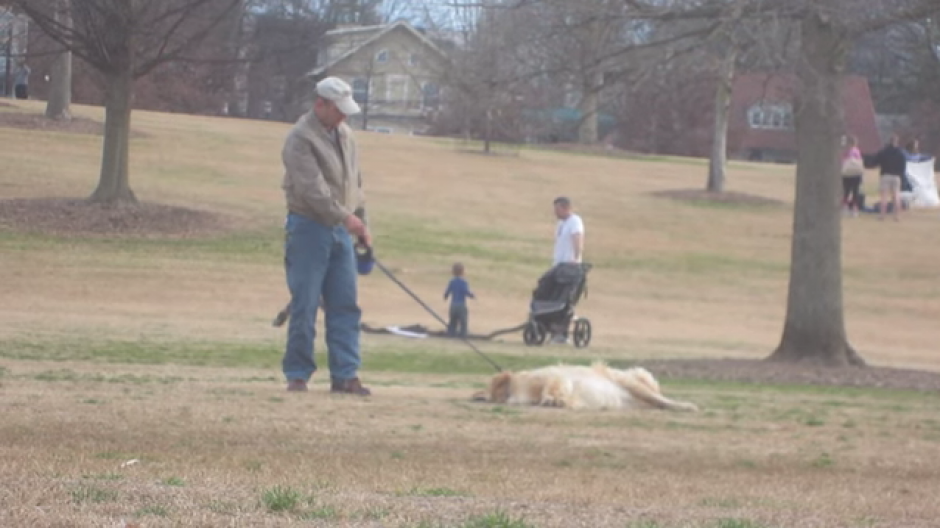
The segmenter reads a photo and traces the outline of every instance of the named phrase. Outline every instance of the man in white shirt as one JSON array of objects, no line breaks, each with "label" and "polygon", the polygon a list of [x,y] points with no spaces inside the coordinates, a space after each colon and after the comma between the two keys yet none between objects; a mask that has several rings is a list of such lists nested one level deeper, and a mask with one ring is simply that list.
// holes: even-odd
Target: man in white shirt
[{"label": "man in white shirt", "polygon": [[[566,197],[559,197],[554,200],[554,209],[558,222],[556,228],[553,262],[553,269],[559,265],[570,264],[580,264],[582,260],[584,241],[584,225],[581,217],[573,212],[571,200]],[[570,317],[566,317],[561,321],[552,325],[551,331],[552,335],[551,343],[563,344],[567,342],[567,330],[570,323]]]},{"label": "man in white shirt", "polygon": [[556,229],[556,235],[554,249],[554,266],[563,263],[581,263],[584,243],[584,225],[581,217],[573,212],[571,201],[568,197],[559,197],[554,200],[554,209],[556,216],[559,220]]}]

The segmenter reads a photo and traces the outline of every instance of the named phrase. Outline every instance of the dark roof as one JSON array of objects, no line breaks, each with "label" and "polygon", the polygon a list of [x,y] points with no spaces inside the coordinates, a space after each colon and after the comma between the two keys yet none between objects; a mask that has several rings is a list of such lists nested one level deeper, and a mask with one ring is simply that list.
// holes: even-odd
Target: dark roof
[{"label": "dark roof", "polygon": [[[790,103],[797,89],[796,78],[791,74],[774,74],[750,73],[737,76],[733,85],[729,137],[730,147],[738,151],[752,149],[772,149],[790,151],[796,151],[794,130],[764,129],[750,128],[748,120],[748,109],[758,103]],[[858,136],[860,149],[864,152],[874,152],[882,146],[876,122],[875,111],[867,79],[856,75],[848,75],[843,78],[843,99],[846,133]]]}]

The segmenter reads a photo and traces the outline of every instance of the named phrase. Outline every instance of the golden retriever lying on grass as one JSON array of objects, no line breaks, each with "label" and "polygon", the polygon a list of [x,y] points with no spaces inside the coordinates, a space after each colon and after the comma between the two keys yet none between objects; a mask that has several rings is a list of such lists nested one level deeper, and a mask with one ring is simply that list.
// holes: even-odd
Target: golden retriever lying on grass
[{"label": "golden retriever lying on grass", "polygon": [[674,401],[663,396],[657,381],[648,370],[638,367],[624,370],[612,368],[602,362],[597,362],[590,366],[557,365],[516,372],[501,372],[493,377],[487,390],[474,394],[473,400],[512,405],[533,405],[579,409],[626,409],[646,407],[678,411],[699,411],[694,403]]}]

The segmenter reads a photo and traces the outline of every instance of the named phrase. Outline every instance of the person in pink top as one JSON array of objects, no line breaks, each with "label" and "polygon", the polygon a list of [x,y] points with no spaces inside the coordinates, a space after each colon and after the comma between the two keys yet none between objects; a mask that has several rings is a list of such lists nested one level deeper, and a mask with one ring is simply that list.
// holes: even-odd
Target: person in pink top
[{"label": "person in pink top", "polygon": [[862,155],[857,145],[858,141],[855,136],[849,135],[846,138],[846,145],[841,157],[842,163],[842,167],[841,171],[843,188],[843,206],[846,213],[854,216],[858,215],[860,189],[864,172],[864,165]]}]

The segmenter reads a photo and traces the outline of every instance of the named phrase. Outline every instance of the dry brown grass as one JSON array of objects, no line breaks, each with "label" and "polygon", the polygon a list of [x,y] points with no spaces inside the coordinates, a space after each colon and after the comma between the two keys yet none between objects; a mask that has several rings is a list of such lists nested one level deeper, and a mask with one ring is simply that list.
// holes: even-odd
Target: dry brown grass
[{"label": "dry brown grass", "polygon": [[[573,196],[589,227],[587,257],[597,264],[583,311],[595,322],[597,347],[641,350],[672,355],[763,357],[776,345],[784,314],[791,219],[788,208],[696,206],[650,196],[651,192],[700,186],[706,167],[698,160],[648,162],[526,151],[516,158],[465,155],[442,142],[362,133],[362,152],[380,256],[422,295],[434,300],[446,283],[450,263],[458,258],[467,264],[468,278],[481,297],[471,308],[471,323],[479,332],[513,325],[525,318],[525,300],[549,258],[552,232],[551,199],[560,193]],[[95,245],[38,245],[0,270],[1,318],[19,324],[3,326],[3,334],[104,331],[126,335],[232,336],[251,340],[271,340],[272,333],[264,324],[286,299],[279,259],[279,227],[282,221],[279,151],[286,124],[137,113],[133,125],[149,137],[133,140],[133,188],[146,200],[227,213],[259,228],[256,239],[268,246],[247,259],[232,254],[188,256],[199,248],[158,248],[153,251],[103,251]],[[934,278],[940,249],[931,242],[939,222],[935,211],[916,211],[901,226],[862,218],[845,223],[846,316],[852,342],[875,364],[940,370],[930,329],[940,308],[940,291]],[[0,194],[7,197],[84,196],[94,187],[100,139],[88,136],[0,128],[0,141],[16,147],[5,158]],[[363,280],[363,305],[371,324],[434,323],[429,317],[382,276]],[[791,202],[793,177],[792,167],[739,163],[731,164],[729,185],[733,190]],[[98,109],[77,108],[80,116],[101,117]],[[437,238],[436,245],[421,246],[424,236]],[[16,103],[37,111],[37,104]],[[109,288],[94,286],[106,278]]]},{"label": "dry brown grass", "polygon": [[[133,187],[146,200],[222,213],[258,228],[237,238],[182,244],[47,239],[0,230],[0,346],[3,417],[0,423],[0,526],[116,526],[122,519],[148,526],[418,526],[422,520],[459,525],[468,517],[503,509],[535,526],[625,526],[646,519],[665,527],[703,527],[720,518],[751,519],[758,526],[934,526],[939,513],[932,503],[940,455],[936,397],[873,392],[765,390],[715,384],[666,386],[666,391],[704,405],[700,415],[578,413],[472,405],[465,401],[480,376],[367,373],[379,396],[367,401],[283,393],[275,356],[266,370],[16,360],[10,351],[33,345],[46,352],[116,339],[168,343],[197,341],[279,347],[284,335],[267,324],[286,299],[278,241],[283,212],[278,152],[287,125],[137,112],[133,126],[144,134],[132,141]],[[560,193],[573,196],[588,225],[588,258],[597,264],[582,310],[595,324],[595,342],[588,352],[541,351],[577,357],[765,357],[779,338],[784,311],[790,224],[790,207],[702,206],[654,197],[654,192],[695,187],[704,181],[705,165],[698,160],[642,161],[524,151],[517,157],[471,156],[438,141],[361,134],[362,149],[379,256],[420,294],[433,302],[441,294],[451,261],[462,260],[480,300],[471,307],[471,326],[479,332],[519,323],[535,280],[548,264],[552,232],[551,199]],[[862,354],[874,364],[940,370],[934,330],[940,300],[935,276],[937,212],[917,211],[899,225],[862,218],[845,222],[846,307],[850,335]],[[95,183],[100,137],[0,128],[4,150],[0,197],[86,196]],[[434,323],[388,280],[376,274],[361,281],[362,306],[371,324]],[[793,167],[734,163],[729,186],[735,190],[792,203]],[[303,498],[295,513],[270,513],[260,503],[264,491],[278,484],[298,490]],[[369,353],[410,346],[398,339],[367,339]],[[487,348],[514,355],[539,353],[513,343]],[[40,110],[38,103],[19,103],[2,111]],[[100,119],[100,109],[79,108],[78,115]],[[443,344],[440,353],[465,353]]]},{"label": "dry brown grass", "polygon": [[[697,386],[666,387],[667,391],[701,403],[707,410],[695,416],[647,412],[568,413],[549,409],[511,409],[468,403],[469,386],[480,380],[459,376],[373,375],[382,396],[365,401],[327,395],[321,385],[308,394],[285,394],[272,372],[247,369],[139,368],[65,363],[10,362],[3,384],[5,415],[0,431],[0,469],[6,482],[0,500],[0,526],[114,526],[120,519],[141,521],[144,526],[272,526],[315,525],[307,517],[320,515],[324,526],[418,526],[422,520],[457,527],[469,517],[503,510],[535,527],[625,526],[645,518],[665,526],[705,526],[719,518],[749,519],[757,526],[797,527],[874,526],[934,527],[940,424],[936,419],[937,398],[841,392],[826,394]],[[304,499],[292,513],[271,513],[262,502],[263,492],[277,486],[295,489]],[[432,382],[443,382],[452,387],[431,387]]]}]

